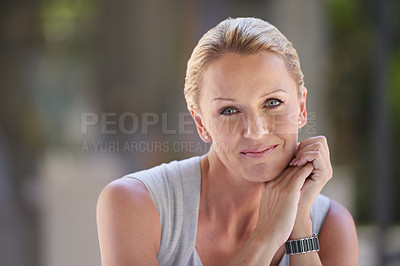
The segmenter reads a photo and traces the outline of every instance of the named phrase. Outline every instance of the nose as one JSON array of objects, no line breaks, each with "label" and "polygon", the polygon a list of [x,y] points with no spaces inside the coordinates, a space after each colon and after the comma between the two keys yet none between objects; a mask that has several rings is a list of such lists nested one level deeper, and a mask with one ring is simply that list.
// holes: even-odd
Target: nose
[{"label": "nose", "polygon": [[268,123],[267,119],[261,116],[252,116],[247,119],[247,128],[245,128],[244,137],[247,138],[258,139],[265,135],[269,133],[268,124]]}]

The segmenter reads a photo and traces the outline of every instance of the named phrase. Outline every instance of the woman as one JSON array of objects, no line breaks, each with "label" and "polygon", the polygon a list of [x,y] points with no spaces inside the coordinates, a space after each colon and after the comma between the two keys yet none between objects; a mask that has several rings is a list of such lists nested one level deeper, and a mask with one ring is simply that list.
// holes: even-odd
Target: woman
[{"label": "woman", "polygon": [[352,217],[342,205],[319,194],[321,190],[332,175],[327,142],[324,136],[312,137],[298,143],[298,129],[304,126],[307,120],[306,105],[307,90],[303,84],[303,76],[297,54],[291,43],[273,26],[263,20],[252,18],[238,18],[225,20],[205,34],[196,46],[188,63],[184,92],[188,107],[203,141],[212,143],[210,150],[206,155],[173,162],[135,173],[110,183],[101,193],[98,203],[98,230],[103,265],[290,265],[356,265],[358,250],[356,231]]}]

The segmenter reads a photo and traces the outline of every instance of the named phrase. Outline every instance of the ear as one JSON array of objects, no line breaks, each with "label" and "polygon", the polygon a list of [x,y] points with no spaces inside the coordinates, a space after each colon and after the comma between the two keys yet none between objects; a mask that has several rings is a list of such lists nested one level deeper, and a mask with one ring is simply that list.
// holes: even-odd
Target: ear
[{"label": "ear", "polygon": [[307,88],[305,87],[303,87],[303,91],[301,95],[300,102],[300,112],[298,120],[299,118],[299,123],[298,127],[301,128],[306,125],[307,121],[307,113],[306,106]]},{"label": "ear", "polygon": [[192,117],[195,122],[198,133],[200,137],[203,141],[208,143],[212,141],[211,138],[211,137],[207,130],[205,126],[205,122],[201,116],[201,115],[197,109],[189,108],[190,113]]}]

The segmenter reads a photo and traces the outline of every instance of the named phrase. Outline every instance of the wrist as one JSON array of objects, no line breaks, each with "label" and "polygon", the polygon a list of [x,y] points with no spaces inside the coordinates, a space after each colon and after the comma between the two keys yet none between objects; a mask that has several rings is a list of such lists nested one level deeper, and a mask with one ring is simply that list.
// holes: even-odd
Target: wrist
[{"label": "wrist", "polygon": [[314,233],[311,237],[295,240],[290,240],[285,243],[285,246],[286,254],[290,255],[305,254],[303,253],[318,252],[319,250],[319,245],[318,236]]},{"label": "wrist", "polygon": [[312,222],[310,217],[309,214],[306,216],[301,216],[296,218],[295,224],[291,233],[289,237],[289,240],[299,239],[309,237],[312,235]]}]

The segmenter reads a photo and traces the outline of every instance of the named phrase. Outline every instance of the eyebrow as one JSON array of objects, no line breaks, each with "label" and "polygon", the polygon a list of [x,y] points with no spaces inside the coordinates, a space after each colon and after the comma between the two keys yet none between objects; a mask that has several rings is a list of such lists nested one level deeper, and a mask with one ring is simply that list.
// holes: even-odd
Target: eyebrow
[{"label": "eyebrow", "polygon": [[[287,93],[287,91],[283,89],[277,89],[279,90],[275,90],[271,92],[266,93],[260,96],[260,98],[263,98],[269,95],[274,93],[282,91],[281,92]],[[218,98],[215,98],[210,102],[219,101],[217,100],[222,101],[232,101],[232,102],[236,100],[232,98],[216,97]]]}]

